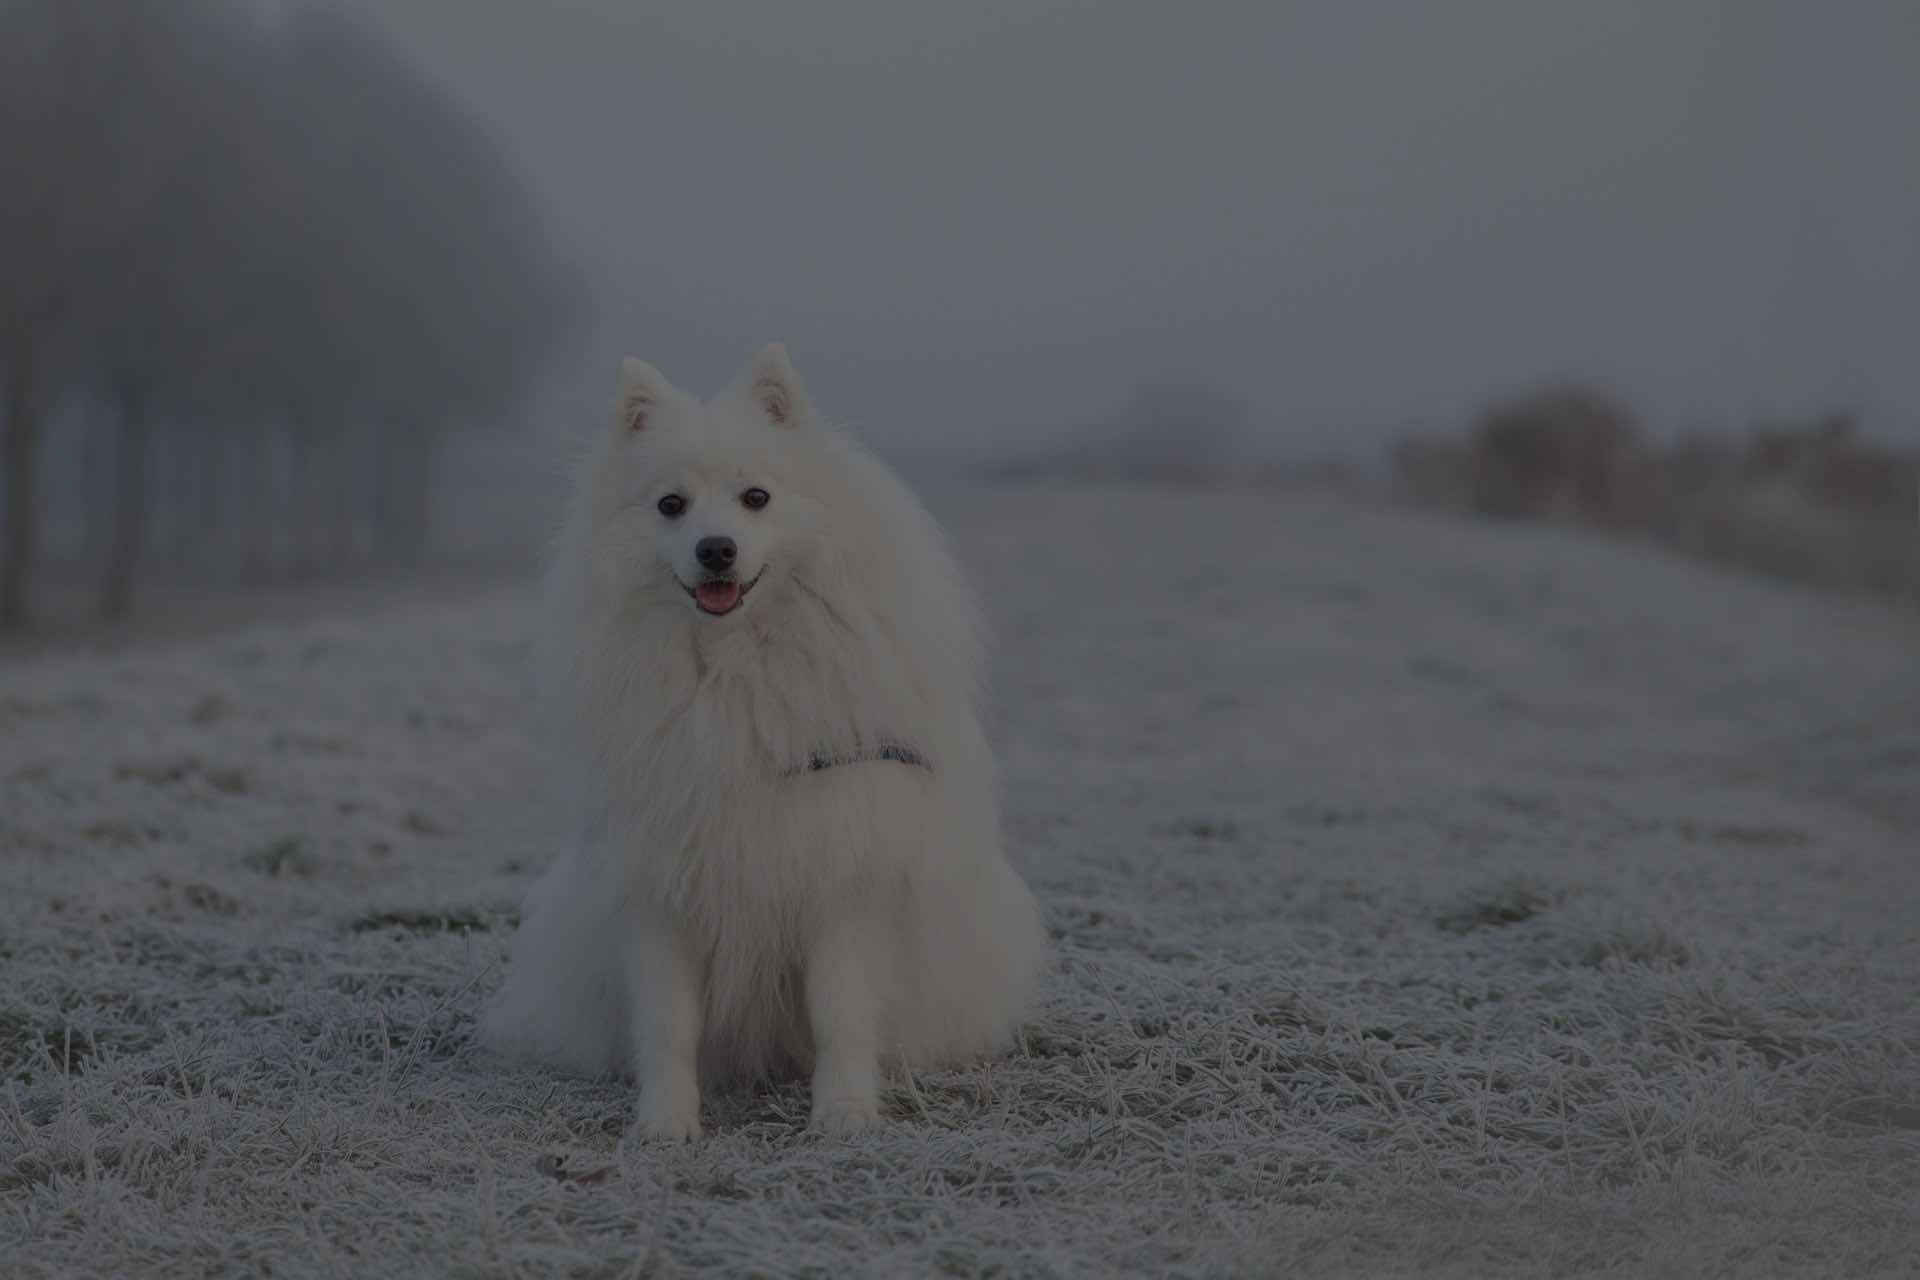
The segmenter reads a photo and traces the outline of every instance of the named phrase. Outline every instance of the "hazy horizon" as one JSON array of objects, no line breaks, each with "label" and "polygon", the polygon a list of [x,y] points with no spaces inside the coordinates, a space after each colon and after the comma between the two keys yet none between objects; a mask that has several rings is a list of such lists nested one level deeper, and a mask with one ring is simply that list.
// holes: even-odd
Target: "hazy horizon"
[{"label": "hazy horizon", "polygon": [[602,314],[594,336],[559,376],[546,419],[577,417],[609,396],[616,357],[639,353],[694,390],[722,384],[764,340],[785,339],[821,403],[894,452],[998,452],[1114,410],[1139,380],[1168,374],[1214,383],[1264,423],[1263,452],[1368,451],[1405,427],[1454,427],[1487,399],[1549,379],[1584,377],[1626,396],[1655,431],[1853,407],[1873,433],[1919,436],[1920,166],[1897,162],[1920,115],[1920,9],[1891,1],[1823,11],[1788,3],[1574,6],[1480,0],[1441,7],[1389,0],[1295,6],[977,5],[907,12],[880,5],[653,10],[602,0],[536,8],[498,0],[349,0],[392,33],[424,70],[496,129],[536,193],[557,242],[588,271]]}]

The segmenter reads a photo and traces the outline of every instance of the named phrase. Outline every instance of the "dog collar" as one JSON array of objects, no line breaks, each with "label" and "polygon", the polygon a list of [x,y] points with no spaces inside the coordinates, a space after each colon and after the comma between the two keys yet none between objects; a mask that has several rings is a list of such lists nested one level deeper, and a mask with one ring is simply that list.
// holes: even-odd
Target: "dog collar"
[{"label": "dog collar", "polygon": [[789,772],[788,776],[798,776],[804,773],[821,771],[838,766],[872,762],[891,761],[931,771],[931,765],[917,749],[902,743],[886,742],[873,747],[842,753],[814,752],[809,755],[804,765]]}]

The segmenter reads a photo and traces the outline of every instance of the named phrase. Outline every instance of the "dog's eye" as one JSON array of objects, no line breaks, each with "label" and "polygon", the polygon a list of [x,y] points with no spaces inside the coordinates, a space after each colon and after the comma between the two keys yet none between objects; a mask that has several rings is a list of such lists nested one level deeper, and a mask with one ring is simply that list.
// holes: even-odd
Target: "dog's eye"
[{"label": "dog's eye", "polygon": [[687,506],[686,499],[680,495],[670,493],[660,498],[656,505],[661,514],[669,518],[675,518],[683,514]]},{"label": "dog's eye", "polygon": [[764,488],[752,487],[743,492],[740,499],[743,505],[749,509],[756,510],[763,508],[770,502],[770,495]]}]

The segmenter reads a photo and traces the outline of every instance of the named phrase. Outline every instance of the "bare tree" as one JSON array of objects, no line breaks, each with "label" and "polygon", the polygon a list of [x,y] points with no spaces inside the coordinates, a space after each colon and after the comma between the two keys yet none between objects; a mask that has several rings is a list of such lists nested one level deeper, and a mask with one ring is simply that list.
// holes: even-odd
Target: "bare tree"
[{"label": "bare tree", "polygon": [[[492,139],[368,30],[332,7],[301,7],[270,23],[242,0],[0,0],[0,280],[0,463],[5,469],[4,557],[0,559],[0,626],[23,623],[36,548],[40,449],[50,408],[74,396],[105,407],[113,424],[112,523],[102,567],[103,607],[126,613],[159,515],[204,541],[221,519],[182,510],[251,512],[244,553],[266,571],[280,543],[296,569],[316,571],[348,562],[364,528],[390,560],[424,554],[436,451],[446,433],[511,417],[527,387],[582,313],[577,283],[552,255],[524,189]],[[163,469],[157,457],[197,461]]]},{"label": "bare tree", "polygon": [[81,301],[79,279],[122,265],[127,244],[90,198],[94,175],[110,167],[125,133],[133,45],[116,37],[115,21],[131,2],[116,3],[13,3],[0,8],[0,189],[8,194],[0,203],[0,373],[5,435],[0,454],[5,470],[5,536],[0,545],[0,628],[25,625],[28,608],[28,583],[37,547],[37,473],[44,415],[58,376],[56,369]]}]

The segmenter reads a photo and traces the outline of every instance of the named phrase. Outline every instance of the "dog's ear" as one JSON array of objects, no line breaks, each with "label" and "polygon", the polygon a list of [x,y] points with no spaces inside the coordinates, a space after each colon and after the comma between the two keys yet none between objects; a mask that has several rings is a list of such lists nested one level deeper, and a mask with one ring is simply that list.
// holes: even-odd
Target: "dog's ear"
[{"label": "dog's ear", "polygon": [[617,410],[617,421],[625,430],[637,432],[645,428],[653,410],[675,391],[664,376],[650,364],[633,357],[626,357],[621,364]]},{"label": "dog's ear", "polygon": [[806,420],[811,414],[804,388],[790,363],[784,344],[774,342],[762,349],[753,359],[747,380],[750,395],[770,420],[779,425],[791,425]]}]

